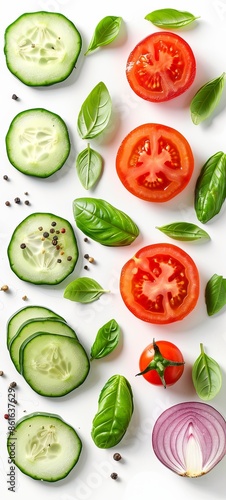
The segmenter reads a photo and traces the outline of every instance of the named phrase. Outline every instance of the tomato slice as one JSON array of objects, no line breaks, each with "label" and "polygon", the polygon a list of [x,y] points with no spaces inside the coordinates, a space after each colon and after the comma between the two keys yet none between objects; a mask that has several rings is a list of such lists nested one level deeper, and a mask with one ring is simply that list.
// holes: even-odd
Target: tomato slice
[{"label": "tomato slice", "polygon": [[160,102],[167,101],[182,94],[190,87],[194,80],[196,72],[196,61],[192,49],[186,41],[175,33],[161,31],[151,34],[137,44],[128,57],[126,68],[126,74],[129,84],[134,92],[143,99],[153,102]]},{"label": "tomato slice", "polygon": [[141,320],[155,324],[165,324],[174,322],[181,320],[193,310],[198,300],[199,294],[199,274],[196,265],[190,256],[180,248],[175,245],[164,243],[160,243],[146,246],[140,249],[122,268],[120,279],[120,292],[123,300],[128,309]]},{"label": "tomato slice", "polygon": [[192,175],[194,168],[194,157],[190,145],[183,135],[173,128],[164,125],[153,123],[148,123],[139,126],[131,131],[123,140],[118,150],[116,157],[116,170],[119,177],[126,189],[136,196],[147,201],[158,202],[164,202],[171,199],[182,191],[187,185]]}]

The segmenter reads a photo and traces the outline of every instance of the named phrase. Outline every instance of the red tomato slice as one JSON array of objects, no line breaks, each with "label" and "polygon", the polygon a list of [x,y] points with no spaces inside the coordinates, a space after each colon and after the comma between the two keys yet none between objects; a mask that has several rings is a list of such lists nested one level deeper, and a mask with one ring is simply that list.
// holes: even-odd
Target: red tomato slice
[{"label": "red tomato slice", "polygon": [[199,274],[196,265],[190,256],[180,248],[174,245],[165,243],[160,243],[147,246],[140,249],[122,268],[120,279],[120,290],[122,298],[125,304],[130,311],[141,320],[155,324],[165,324],[174,322],[181,320],[193,310],[198,300],[199,294]]},{"label": "red tomato slice", "polygon": [[147,201],[158,202],[164,202],[171,199],[182,191],[187,185],[192,175],[194,168],[194,157],[190,146],[185,137],[176,130],[170,127],[153,123],[148,123],[137,127],[126,136],[119,147],[116,157],[116,170],[119,177],[126,189],[136,196]]},{"label": "red tomato slice", "polygon": [[166,101],[178,96],[183,93],[190,87],[194,80],[196,72],[196,61],[192,49],[186,41],[175,33],[161,31],[150,35],[137,44],[129,56],[126,67],[126,74],[129,84],[134,92],[143,99],[153,102],[159,102]]}]

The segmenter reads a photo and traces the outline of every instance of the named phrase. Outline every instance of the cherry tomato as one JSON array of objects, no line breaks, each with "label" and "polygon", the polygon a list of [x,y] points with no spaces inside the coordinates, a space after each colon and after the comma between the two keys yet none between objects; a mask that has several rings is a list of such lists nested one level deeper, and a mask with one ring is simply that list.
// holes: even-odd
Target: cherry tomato
[{"label": "cherry tomato", "polygon": [[148,345],[141,354],[139,362],[140,372],[138,375],[142,375],[149,383],[156,385],[164,385],[164,387],[175,384],[183,374],[184,370],[184,359],[179,347],[168,341],[159,341],[155,342],[153,339],[153,343]]},{"label": "cherry tomato", "polygon": [[186,41],[175,33],[162,31],[151,34],[137,44],[128,57],[126,68],[126,74],[129,84],[134,92],[143,99],[153,102],[160,102],[167,101],[182,94],[190,87],[194,80],[196,72],[196,61],[192,49]]},{"label": "cherry tomato", "polygon": [[176,130],[170,127],[154,123],[148,123],[137,127],[126,136],[119,147],[116,157],[116,170],[119,177],[126,189],[139,198],[153,202],[165,202],[171,199],[182,191],[187,185],[192,175],[194,167],[194,157],[190,146],[185,137]]},{"label": "cherry tomato", "polygon": [[146,246],[142,248],[128,261],[124,265],[121,272],[120,281],[120,290],[122,298],[125,304],[130,311],[141,320],[155,324],[165,324],[174,322],[181,320],[193,310],[198,300],[200,287],[198,270],[192,258],[184,251],[175,245],[164,243],[160,243]]}]

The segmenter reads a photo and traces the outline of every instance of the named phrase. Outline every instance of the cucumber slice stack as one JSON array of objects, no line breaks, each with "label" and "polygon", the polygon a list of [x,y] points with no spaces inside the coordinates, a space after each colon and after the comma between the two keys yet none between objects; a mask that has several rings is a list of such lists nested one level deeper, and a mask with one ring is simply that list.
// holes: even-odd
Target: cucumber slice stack
[{"label": "cucumber slice stack", "polygon": [[48,213],[33,213],[26,218],[18,225],[14,231],[8,246],[8,257],[10,266],[12,270],[21,280],[37,284],[42,284],[55,285],[61,282],[74,270],[78,257],[78,250],[77,241],[71,224],[64,218]]},{"label": "cucumber slice stack", "polygon": [[16,423],[15,428],[10,434],[7,441],[7,445],[9,456],[18,468],[25,474],[33,478],[33,479],[51,482],[55,482],[62,479],[67,476],[74,467],[78,461],[82,450],[82,442],[74,428],[67,423],[58,415],[41,412],[35,412],[22,418]]},{"label": "cucumber slice stack", "polygon": [[82,43],[81,35],[73,23],[66,17],[59,13],[41,11],[26,13],[22,15],[6,28],[4,50],[7,66],[11,73],[28,86],[48,86],[62,81],[69,77],[75,67],[78,58],[81,51]]},{"label": "cucumber slice stack", "polygon": [[[90,362],[86,352],[79,340],[75,332],[66,322],[63,318],[55,316],[49,309],[43,307],[31,306],[18,311],[10,318],[7,328],[7,343],[10,355],[16,369],[22,375],[33,390],[37,393],[43,396],[54,397],[60,397],[67,394],[82,384],[88,375],[90,367]],[[37,316],[39,311],[43,316]]]},{"label": "cucumber slice stack", "polygon": [[70,151],[70,142],[68,130],[65,123],[59,115],[42,108],[34,108],[22,112],[16,115],[10,125],[6,137],[6,149],[9,161],[16,169],[25,174],[36,177],[45,178],[49,177],[61,168],[68,158]]}]

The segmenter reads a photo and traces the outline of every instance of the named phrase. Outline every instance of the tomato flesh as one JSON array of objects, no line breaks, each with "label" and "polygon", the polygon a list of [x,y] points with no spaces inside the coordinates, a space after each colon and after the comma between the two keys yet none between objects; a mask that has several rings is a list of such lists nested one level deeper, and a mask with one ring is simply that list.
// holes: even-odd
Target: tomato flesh
[{"label": "tomato flesh", "polygon": [[181,192],[187,185],[191,178],[194,168],[194,157],[190,145],[183,135],[173,128],[164,125],[153,123],[148,123],[139,126],[131,131],[123,140],[118,150],[116,157],[116,171],[121,181],[127,190],[137,197],[147,201],[160,202],[165,202],[171,199]]},{"label": "tomato flesh", "polygon": [[181,320],[194,309],[199,297],[199,274],[196,265],[189,255],[176,245],[161,243],[147,246],[139,250],[122,268],[120,279],[120,290],[123,301],[129,310],[136,316],[144,321],[157,324],[166,324]]},{"label": "tomato flesh", "polygon": [[[179,348],[174,344],[168,341],[160,341],[162,340],[156,342],[162,356],[168,360],[180,363],[184,363],[184,359],[182,354]],[[164,377],[166,385],[170,386],[174,384],[179,380],[182,375],[184,371],[184,364],[176,366],[167,366],[164,371]],[[140,357],[139,364],[140,370],[141,372],[146,369],[149,364],[153,361],[155,353],[153,343],[147,346],[142,353]],[[163,385],[160,376],[156,370],[151,370],[141,375],[150,383],[156,385]]]},{"label": "tomato flesh", "polygon": [[161,102],[166,101],[178,96],[183,93],[190,87],[194,80],[196,72],[196,61],[192,49],[186,41],[175,33],[161,31],[151,34],[137,44],[128,57],[126,68],[126,74],[129,84],[134,92],[143,99],[153,102]]}]

